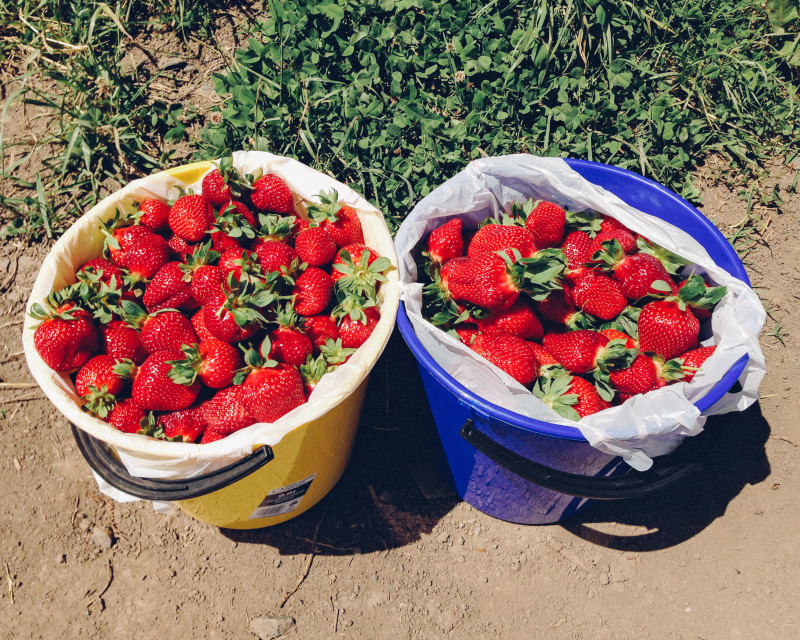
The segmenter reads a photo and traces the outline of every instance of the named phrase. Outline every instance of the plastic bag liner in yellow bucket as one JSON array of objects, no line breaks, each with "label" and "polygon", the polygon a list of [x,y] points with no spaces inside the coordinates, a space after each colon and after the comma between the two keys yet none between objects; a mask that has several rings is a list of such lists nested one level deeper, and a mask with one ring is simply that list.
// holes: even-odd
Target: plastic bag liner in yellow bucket
[{"label": "plastic bag liner in yellow bucket", "polygon": [[[257,423],[207,445],[163,441],[136,434],[126,434],[84,412],[70,378],[47,367],[33,347],[34,320],[27,315],[23,332],[24,349],[30,370],[46,395],[71,422],[78,445],[93,469],[101,491],[119,501],[142,499],[175,502],[181,509],[201,521],[220,527],[245,529],[271,526],[298,516],[320,501],[339,480],[350,458],[369,372],[382,352],[393,329],[399,298],[399,287],[396,268],[390,271],[378,294],[381,319],[365,344],[345,363],[323,378],[305,403],[273,423]],[[165,200],[179,196],[178,186],[199,192],[203,175],[214,167],[209,161],[174,168],[133,182],[101,201],[77,221],[56,243],[42,265],[27,305],[43,303],[48,294],[74,282],[76,270],[87,261],[101,255],[104,241],[98,222],[112,218],[118,206],[130,212],[134,202],[153,196]],[[302,213],[305,201],[315,201],[319,192],[337,189],[340,201],[355,207],[361,221],[366,244],[398,265],[393,243],[381,212],[347,186],[292,159],[261,152],[235,152],[234,165],[243,173],[253,173],[258,169],[281,176],[296,195],[296,209]]]}]

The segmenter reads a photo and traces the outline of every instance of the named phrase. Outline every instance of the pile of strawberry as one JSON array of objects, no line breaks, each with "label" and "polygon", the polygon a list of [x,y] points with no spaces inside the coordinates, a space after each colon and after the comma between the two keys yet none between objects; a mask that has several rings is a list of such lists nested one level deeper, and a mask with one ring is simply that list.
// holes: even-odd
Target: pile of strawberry
[{"label": "pile of strawberry", "polygon": [[570,212],[551,202],[531,200],[514,204],[501,221],[489,219],[478,230],[465,230],[461,219],[455,217],[432,231],[421,244],[417,262],[424,281],[423,314],[429,321],[447,331],[530,390],[562,416],[576,420],[679,380],[690,381],[716,347],[699,345],[701,323],[710,318],[713,307],[726,293],[725,287],[709,287],[701,275],[678,276],[688,270],[689,261],[658,246],[613,219],[594,212]]},{"label": "pile of strawberry", "polygon": [[367,340],[379,319],[378,290],[391,261],[366,246],[356,210],[339,203],[336,191],[319,194],[320,203],[301,203],[285,182],[275,174],[241,176],[229,157],[204,176],[201,193],[183,192],[172,204],[149,198],[135,205],[131,213],[120,212],[103,227],[106,237],[103,257],[90,260],[76,271],[76,282],[50,295],[45,306],[34,304],[30,314],[42,322],[35,328],[34,345],[45,363],[55,371],[71,373],[85,410],[124,432],[188,442],[210,443],[257,422],[273,422],[306,401],[321,377],[343,363]]}]

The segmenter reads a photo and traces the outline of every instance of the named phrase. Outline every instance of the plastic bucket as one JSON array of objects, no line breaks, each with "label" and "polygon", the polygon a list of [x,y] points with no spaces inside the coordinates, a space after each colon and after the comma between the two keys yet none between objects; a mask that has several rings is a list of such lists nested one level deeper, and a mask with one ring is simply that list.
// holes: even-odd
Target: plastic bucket
[{"label": "plastic bucket", "polygon": [[[591,499],[626,499],[646,495],[680,481],[697,469],[710,443],[706,433],[691,439],[672,454],[659,458],[650,471],[634,473],[621,458],[603,453],[591,446],[578,429],[526,417],[484,400],[459,383],[443,370],[420,343],[401,303],[398,313],[398,328],[415,356],[446,460],[445,471],[459,496],[477,509],[493,517],[520,524],[547,524],[561,521],[576,514],[587,506]],[[748,284],[747,274],[735,251],[716,227],[689,203],[659,184],[623,169],[583,160],[566,160],[570,167],[588,180],[615,194],[628,204],[691,233],[706,249],[717,264]],[[735,385],[747,362],[745,354],[696,405],[701,412],[707,411]]]},{"label": "plastic bucket", "polygon": [[[83,412],[70,379],[47,368],[33,346],[33,321],[27,317],[22,339],[30,370],[49,399],[70,420],[77,445],[94,472],[111,487],[136,498],[175,502],[181,509],[201,521],[224,528],[249,529],[275,525],[300,515],[318,503],[337,483],[350,460],[370,371],[392,334],[400,295],[396,269],[392,270],[380,290],[381,319],[368,340],[348,363],[330,375],[338,380],[322,396],[310,401],[265,430],[271,447],[253,439],[225,450],[225,441],[243,434],[238,432],[221,441],[205,445],[161,441],[135,434],[125,434]],[[185,184],[196,184],[212,166],[208,161],[174,168],[131,184],[105,199],[80,219],[61,237],[43,263],[28,304],[42,302],[48,293],[70,283],[78,266],[100,254],[102,243],[97,221],[111,217],[115,207],[162,181],[161,175]],[[268,167],[286,167],[292,188],[308,198],[322,189],[336,188],[343,199],[357,204],[367,244],[397,264],[393,241],[380,212],[345,186],[293,160],[260,153]],[[131,460],[152,472],[133,475],[128,471]],[[193,465],[213,471],[199,473],[190,471]]]}]

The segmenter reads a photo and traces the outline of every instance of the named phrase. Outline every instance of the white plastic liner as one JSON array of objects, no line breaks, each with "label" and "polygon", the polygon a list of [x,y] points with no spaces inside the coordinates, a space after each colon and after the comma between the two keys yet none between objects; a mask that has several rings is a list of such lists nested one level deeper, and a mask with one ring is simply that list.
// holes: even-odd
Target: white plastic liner
[{"label": "white plastic liner", "polygon": [[[135,476],[154,478],[188,478],[212,471],[232,463],[253,452],[255,446],[266,444],[274,447],[290,431],[320,417],[351,395],[366,377],[382,352],[392,332],[399,302],[399,285],[397,268],[387,273],[388,281],[381,285],[379,296],[380,320],[370,337],[348,361],[323,378],[305,403],[273,423],[257,423],[218,441],[204,445],[161,441],[141,435],[123,433],[82,411],[80,400],[68,375],[53,372],[42,360],[34,348],[33,335],[36,322],[27,314],[23,331],[23,345],[30,370],[46,395],[71,422],[91,435],[113,446],[129,473]],[[201,191],[201,182],[185,185],[164,171],[132,182],[100,202],[77,221],[56,243],[41,267],[28,302],[27,309],[37,302],[42,304],[49,293],[75,281],[75,272],[84,262],[101,255],[104,240],[98,222],[112,218],[118,206],[130,212],[131,203],[149,197],[168,199],[178,197],[178,186]],[[234,152],[234,165],[243,173],[253,173],[258,169],[281,176],[296,195],[308,201],[320,201],[316,196],[322,191],[337,189],[341,201],[356,209],[363,228],[365,243],[397,265],[397,258],[391,237],[381,212],[347,186],[295,160],[263,152]],[[116,500],[126,501],[134,498],[108,486],[95,475],[102,490]]]},{"label": "white plastic liner", "polygon": [[[520,414],[543,421],[576,427],[593,446],[610,455],[621,456],[633,467],[642,471],[652,466],[652,457],[672,452],[684,438],[701,432],[707,416],[745,409],[758,399],[758,387],[767,369],[757,337],[765,321],[765,311],[756,293],[744,282],[716,265],[702,245],[686,232],[629,206],[606,190],[584,179],[561,159],[522,154],[478,159],[419,202],[398,230],[395,241],[399,261],[402,298],[416,334],[428,352],[457,381],[486,400]],[[717,349],[690,383],[681,382],[635,397],[623,404],[586,417],[578,422],[561,417],[512,378],[449,335],[421,317],[422,285],[416,282],[416,267],[411,254],[418,242],[432,230],[454,217],[461,217],[466,228],[475,228],[487,217],[498,219],[513,203],[531,198],[549,199],[573,211],[594,210],[614,218],[662,246],[696,263],[695,272],[704,273],[712,284],[727,286],[728,292],[715,309],[712,321],[713,336],[703,341],[703,345],[716,344]],[[750,358],[739,380],[743,390],[727,394],[702,415],[693,404],[702,398],[745,353]]]}]

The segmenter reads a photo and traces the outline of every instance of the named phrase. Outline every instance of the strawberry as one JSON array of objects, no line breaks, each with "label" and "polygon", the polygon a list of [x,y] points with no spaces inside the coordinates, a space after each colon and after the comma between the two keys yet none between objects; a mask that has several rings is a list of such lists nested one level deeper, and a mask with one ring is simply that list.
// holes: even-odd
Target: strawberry
[{"label": "strawberry", "polygon": [[78,372],[75,379],[75,386],[77,394],[84,400],[83,408],[88,412],[96,417],[105,418],[113,408],[124,387],[124,379],[114,371],[116,361],[113,357],[105,355],[99,355],[91,358]]},{"label": "strawberry", "polygon": [[70,373],[79,369],[98,351],[99,343],[97,330],[90,314],[70,301],[61,303],[56,294],[48,298],[47,310],[37,303],[33,304],[30,313],[32,317],[41,321],[34,332],[34,346],[42,359],[53,371]]},{"label": "strawberry", "polygon": [[346,348],[359,348],[369,337],[380,319],[380,313],[375,307],[364,307],[360,312],[356,311],[342,317],[339,322],[338,328],[339,336],[342,340],[342,345]]},{"label": "strawberry", "polygon": [[262,273],[262,269],[259,265],[256,252],[249,252],[244,249],[238,248],[233,248],[227,250],[221,254],[217,266],[221,269],[223,278],[223,285],[227,282],[228,277],[231,273],[236,280],[245,279],[250,279],[258,276]]},{"label": "strawberry", "polygon": [[181,262],[185,262],[188,256],[192,254],[198,245],[194,243],[189,243],[178,235],[172,235],[167,242],[168,247],[176,254]]},{"label": "strawberry", "polygon": [[202,341],[215,337],[208,330],[205,325],[203,317],[204,317],[204,311],[201,307],[191,318],[191,324],[198,338]]},{"label": "strawberry", "polygon": [[644,354],[638,354],[629,367],[609,372],[610,382],[617,391],[627,397],[638,394],[645,393],[658,386],[658,370],[653,360]]},{"label": "strawberry", "polygon": [[178,198],[171,207],[168,220],[170,228],[174,234],[189,242],[198,242],[203,239],[215,220],[214,211],[211,202],[201,194],[188,194]]},{"label": "strawberry", "polygon": [[161,350],[153,352],[139,368],[134,379],[132,387],[132,397],[138,406],[145,410],[164,411],[173,411],[187,408],[194,402],[201,388],[200,381],[195,381],[191,386],[186,386],[175,383],[168,375],[172,367],[170,362],[182,359],[183,353],[178,350]]},{"label": "strawberry", "polygon": [[704,363],[714,352],[716,348],[715,346],[707,346],[698,348],[688,351],[677,358],[680,363],[684,374],[683,380],[690,383],[694,376]]},{"label": "strawberry", "polygon": [[253,182],[253,190],[250,194],[250,200],[255,208],[260,212],[272,212],[283,215],[294,213],[294,195],[284,180],[275,174],[266,174]]},{"label": "strawberry", "polygon": [[135,282],[152,279],[155,275],[170,259],[170,250],[163,237],[154,235],[150,237],[145,237],[131,245],[122,257],[122,265],[128,269],[129,274],[126,278],[126,282]]},{"label": "strawberry", "polygon": [[132,398],[128,398],[119,403],[112,409],[107,418],[108,423],[120,431],[127,433],[145,433],[149,430],[148,425],[147,414],[143,408]]},{"label": "strawberry", "polygon": [[528,229],[514,225],[494,224],[486,224],[478,230],[471,240],[467,249],[467,257],[472,258],[485,254],[492,254],[498,251],[505,251],[509,258],[514,259],[513,249],[516,249],[522,258],[531,258],[537,251],[533,235]]},{"label": "strawberry", "polygon": [[123,319],[131,326],[140,330],[142,345],[149,355],[158,351],[169,350],[179,350],[183,344],[192,344],[197,342],[197,337],[189,319],[179,311],[165,309],[147,315],[139,306],[132,302],[123,301]]},{"label": "strawberry", "polygon": [[190,443],[196,442],[203,433],[207,427],[207,423],[198,407],[163,413],[157,417],[157,428],[160,428],[162,438],[169,441],[178,441]]},{"label": "strawberry", "polygon": [[529,342],[530,345],[534,352],[537,361],[542,368],[550,365],[559,365],[558,360],[540,344],[535,342]]},{"label": "strawberry", "polygon": [[694,275],[677,293],[662,300],[657,300],[647,303],[642,309],[638,319],[639,342],[641,351],[657,353],[668,360],[684,353],[696,345],[699,333],[700,323],[691,311],[689,307],[712,308],[727,292],[726,287],[717,287],[707,288],[702,276]]},{"label": "strawberry", "polygon": [[495,312],[485,318],[477,320],[477,327],[480,332],[491,335],[503,334],[516,336],[524,340],[540,340],[545,334],[540,320],[536,315],[530,302],[519,298],[509,309]]},{"label": "strawberry", "polygon": [[619,228],[615,228],[600,233],[595,236],[594,240],[597,245],[612,239],[616,239],[620,244],[625,254],[632,254],[638,252],[637,239],[633,234],[625,229]]},{"label": "strawberry", "polygon": [[[306,398],[302,378],[295,367],[269,360],[265,354],[250,350],[245,353],[245,360],[250,369],[241,383],[238,399],[248,413],[258,422],[274,422],[287,413],[305,402]],[[268,348],[268,344],[263,345]]]},{"label": "strawberry", "polygon": [[[697,308],[692,308],[692,311],[701,323],[702,322],[711,318],[712,313],[709,309]],[[677,289],[680,290],[685,286],[689,279],[685,279],[677,284]],[[706,288],[709,288],[707,282],[706,284]]]},{"label": "strawberry", "polygon": [[626,348],[621,342],[611,341],[605,336],[596,331],[590,330],[578,330],[564,333],[552,333],[545,335],[542,343],[544,348],[552,354],[565,369],[571,373],[582,374],[598,369],[602,370],[623,368],[629,365],[635,356],[635,352]]},{"label": "strawberry", "polygon": [[99,281],[104,283],[110,285],[114,282],[119,286],[123,281],[124,271],[121,266],[114,262],[103,258],[96,258],[90,260],[80,267],[76,273],[76,277],[78,281],[83,281],[87,279],[92,275],[96,275]]},{"label": "strawberry", "polygon": [[362,296],[368,299],[376,299],[379,284],[387,281],[385,274],[392,266],[389,258],[381,257],[375,250],[358,243],[345,246],[339,250],[333,262],[332,277],[336,282],[339,289],[350,294]]},{"label": "strawberry", "polygon": [[293,261],[298,259],[297,251],[292,247],[286,243],[272,240],[265,240],[257,244],[255,251],[261,269],[264,273],[275,272],[279,273],[293,271],[292,266]]},{"label": "strawberry", "polygon": [[534,302],[534,307],[538,316],[545,321],[562,325],[571,330],[593,328],[594,320],[574,307],[569,289],[552,291],[545,299]]},{"label": "strawberry", "polygon": [[473,350],[493,364],[507,373],[523,386],[531,385],[539,374],[539,364],[529,343],[522,339],[515,336],[502,334],[490,335],[483,334],[475,336],[470,345]]},{"label": "strawberry", "polygon": [[139,366],[145,360],[148,354],[143,345],[139,332],[122,320],[114,320],[108,324],[99,326],[100,344],[100,351],[117,360],[129,359]]},{"label": "strawberry", "polygon": [[602,234],[610,231],[621,230],[633,234],[633,232],[624,225],[621,222],[614,218],[600,214],[599,217],[600,221],[600,225],[599,229]]},{"label": "strawberry", "polygon": [[200,305],[204,305],[210,299],[223,292],[223,273],[220,268],[212,263],[220,258],[220,254],[210,249],[210,244],[206,243],[197,247],[191,255],[187,256],[186,261],[181,267],[183,281],[188,284],[190,291],[190,297]]},{"label": "strawberry", "polygon": [[208,425],[206,433],[212,432],[218,434],[222,437],[251,425],[256,421],[240,401],[240,385],[227,387],[216,392],[214,396],[200,405],[200,410]]},{"label": "strawberry", "polygon": [[155,198],[148,198],[139,204],[138,210],[133,217],[136,223],[144,226],[157,232],[166,230],[170,209],[170,205]]},{"label": "strawberry", "polygon": [[633,301],[658,293],[663,285],[655,285],[660,282],[674,293],[677,290],[669,274],[658,259],[651,255],[643,253],[638,253],[631,255],[625,254],[620,243],[615,238],[604,242],[600,245],[601,249],[593,256],[593,260],[600,263],[604,263],[603,268],[608,269],[612,272],[615,279],[620,283],[622,295]]},{"label": "strawberry", "polygon": [[[275,214],[264,214],[262,213],[258,215],[260,227],[258,233],[258,242],[265,240],[271,240],[279,242],[290,243],[293,236],[301,230],[298,227],[298,223],[301,219],[294,215],[286,216],[282,216]],[[303,221],[306,223],[303,227],[308,228],[308,221]]]},{"label": "strawberry", "polygon": [[432,261],[442,264],[453,258],[463,256],[464,252],[463,227],[463,221],[459,218],[453,218],[444,224],[431,231],[427,239],[427,254]]},{"label": "strawberry", "polygon": [[160,268],[146,288],[142,301],[149,312],[154,312],[167,307],[175,309],[189,310],[197,306],[197,301],[192,297],[190,283],[184,279],[185,273],[180,262],[174,261],[167,263]]},{"label": "strawberry", "polygon": [[334,282],[330,275],[324,270],[314,267],[307,267],[296,279],[291,294],[295,296],[295,311],[302,316],[315,316],[323,312],[328,306],[333,298]]},{"label": "strawberry", "polygon": [[593,256],[599,247],[589,235],[583,231],[578,230],[567,234],[560,246],[566,258],[567,265],[570,270],[579,268],[590,262]]},{"label": "strawberry", "polygon": [[265,341],[266,345],[262,345],[262,350],[266,350],[269,354],[269,358],[273,359],[291,366],[300,367],[312,353],[313,347],[310,339],[305,333],[293,326],[280,326],[269,333]]},{"label": "strawberry", "polygon": [[447,285],[450,294],[455,301],[474,304],[490,311],[504,310],[512,306],[522,291],[526,292],[532,299],[543,299],[553,290],[561,286],[556,280],[564,271],[563,255],[552,249],[545,249],[532,258],[513,261],[504,253],[484,253],[456,264],[448,274]]},{"label": "strawberry", "polygon": [[306,317],[304,323],[304,331],[311,341],[315,353],[318,353],[320,348],[326,344],[329,339],[334,341],[339,338],[338,329],[336,319],[329,315],[314,315],[316,316]]},{"label": "strawberry", "polygon": [[226,207],[214,221],[209,231],[212,241],[213,248],[220,253],[232,248],[240,248],[256,238],[255,221],[251,213],[241,204],[241,213],[234,203],[230,203]]},{"label": "strawberry", "polygon": [[118,220],[115,218],[110,225],[101,224],[101,229],[105,236],[104,250],[108,253],[112,261],[120,265],[124,266],[123,258],[126,253],[133,245],[146,238],[160,238],[156,233],[144,225],[114,226]]},{"label": "strawberry", "polygon": [[317,267],[325,265],[331,262],[334,258],[337,252],[337,244],[326,230],[321,227],[311,227],[297,233],[295,240],[294,247],[301,261],[305,262],[312,267]]},{"label": "strawberry", "polygon": [[455,326],[451,333],[455,333],[455,337],[461,341],[465,346],[471,346],[476,336],[481,335],[476,325],[469,323],[462,323]]},{"label": "strawberry", "polygon": [[531,232],[535,245],[539,248],[555,247],[561,242],[565,232],[566,214],[565,210],[554,203],[542,200],[536,205],[527,217],[525,227]]},{"label": "strawberry", "polygon": [[633,349],[637,348],[637,342],[632,337],[617,329],[608,328],[610,329],[600,329],[599,332],[611,340],[622,340],[624,343],[626,348]]},{"label": "strawberry", "polygon": [[577,308],[597,318],[604,320],[610,320],[618,316],[627,305],[629,300],[622,294],[620,283],[609,277],[595,272],[590,272],[576,280],[570,291],[572,299]]},{"label": "strawberry", "polygon": [[273,292],[258,281],[236,280],[231,276],[228,281],[232,286],[230,290],[210,300],[203,308],[203,321],[206,328],[215,338],[229,343],[238,342],[248,339],[257,333],[266,320],[261,311],[278,298]]},{"label": "strawberry", "polygon": [[198,377],[207,386],[213,389],[220,389],[231,385],[237,371],[242,364],[239,350],[228,343],[213,338],[201,340],[199,344],[183,345],[182,350],[185,357],[180,360],[170,363],[172,368],[168,375],[175,383],[189,386],[193,384]]},{"label": "strawberry", "polygon": [[234,167],[232,155],[228,154],[222,157],[215,167],[203,176],[201,187],[203,195],[216,207],[221,209],[233,199],[239,197],[251,189],[250,176],[245,177]]},{"label": "strawberry", "polygon": [[310,356],[298,369],[303,381],[304,389],[307,396],[311,394],[324,375],[334,370],[335,366],[329,364],[326,360],[324,356],[320,354],[315,358]]},{"label": "strawberry", "polygon": [[564,372],[560,374],[555,370],[537,380],[532,389],[534,394],[559,414],[569,419],[576,420],[610,407],[610,402],[603,399],[592,384],[583,378],[576,376],[572,376]]},{"label": "strawberry", "polygon": [[207,428],[204,432],[200,440],[200,444],[208,444],[224,438],[226,434],[223,434],[217,431]]},{"label": "strawberry", "polygon": [[360,220],[356,211],[348,205],[338,203],[338,192],[333,190],[318,194],[321,203],[312,203],[308,208],[308,214],[317,225],[325,229],[335,241],[338,247],[342,248],[350,244],[364,242],[363,232]]}]

